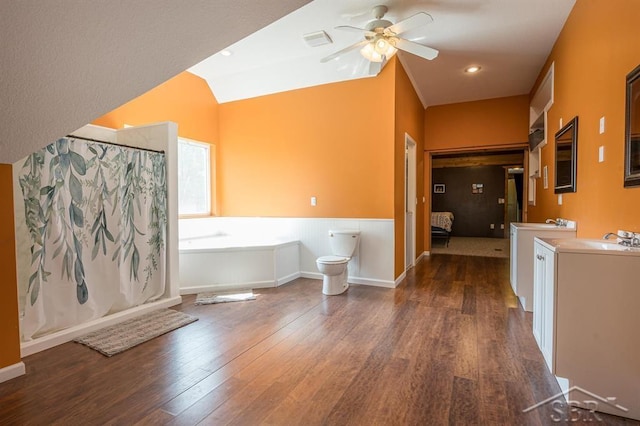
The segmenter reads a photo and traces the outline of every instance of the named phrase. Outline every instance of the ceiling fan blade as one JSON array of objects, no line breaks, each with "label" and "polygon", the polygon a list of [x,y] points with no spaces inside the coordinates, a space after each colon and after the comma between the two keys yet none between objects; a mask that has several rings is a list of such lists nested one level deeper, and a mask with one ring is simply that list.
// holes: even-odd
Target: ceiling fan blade
[{"label": "ceiling fan blade", "polygon": [[370,31],[366,29],[361,28],[347,25],[344,25],[340,26],[336,26],[335,29],[344,31],[355,32],[362,34],[366,37],[367,36],[374,36],[375,32]]},{"label": "ceiling fan blade", "polygon": [[391,32],[398,35],[415,28],[429,24],[433,22],[433,18],[428,14],[424,12],[419,12],[395,24],[390,26],[385,29],[385,33]]},{"label": "ceiling fan blade", "polygon": [[320,62],[323,63],[327,62],[340,57],[342,55],[346,53],[359,48],[370,42],[366,40],[362,41],[357,43],[349,46],[334,53],[321,59]]},{"label": "ceiling fan blade", "polygon": [[395,47],[399,49],[413,54],[429,60],[435,59],[438,55],[438,50],[416,43],[404,39],[398,38],[390,42]]}]

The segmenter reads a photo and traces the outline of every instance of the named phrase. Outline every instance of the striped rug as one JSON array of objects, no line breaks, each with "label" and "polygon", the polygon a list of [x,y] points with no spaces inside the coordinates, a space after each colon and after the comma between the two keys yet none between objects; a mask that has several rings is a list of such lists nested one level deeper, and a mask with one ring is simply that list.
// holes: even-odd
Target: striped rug
[{"label": "striped rug", "polygon": [[170,309],[161,309],[90,333],[75,339],[74,342],[80,343],[89,347],[109,357],[119,353],[166,333],[196,321],[198,318]]}]

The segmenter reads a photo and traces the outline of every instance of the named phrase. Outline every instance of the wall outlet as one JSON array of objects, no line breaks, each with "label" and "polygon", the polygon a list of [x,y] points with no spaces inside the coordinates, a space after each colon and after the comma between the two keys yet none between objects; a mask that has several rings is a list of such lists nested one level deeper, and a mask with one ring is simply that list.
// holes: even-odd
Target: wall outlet
[{"label": "wall outlet", "polygon": [[505,199],[503,198],[498,198],[498,204],[503,204],[505,203]]},{"label": "wall outlet", "polygon": [[312,196],[310,202],[311,206],[316,206],[317,204],[317,198],[314,196]]},{"label": "wall outlet", "polygon": [[598,160],[599,162],[603,162],[604,160],[604,146],[600,146],[598,150]]},{"label": "wall outlet", "polygon": [[491,230],[495,229],[495,224],[491,223],[490,225],[490,229],[493,229]]},{"label": "wall outlet", "polygon": [[500,224],[500,229],[504,230],[505,228],[504,224]]},{"label": "wall outlet", "polygon": [[562,205],[563,203],[563,199],[562,194],[559,194],[558,197],[558,205]]}]

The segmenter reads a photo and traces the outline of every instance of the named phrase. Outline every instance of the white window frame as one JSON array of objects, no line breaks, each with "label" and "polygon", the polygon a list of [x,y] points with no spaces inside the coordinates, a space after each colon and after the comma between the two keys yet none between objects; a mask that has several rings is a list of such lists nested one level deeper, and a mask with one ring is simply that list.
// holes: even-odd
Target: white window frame
[{"label": "white window frame", "polygon": [[[207,211],[183,213],[180,210],[180,204],[178,207],[179,217],[194,217],[211,216],[215,210],[214,208],[215,198],[215,192],[211,190],[213,187],[215,191],[215,182],[212,176],[215,176],[215,160],[216,146],[213,144],[180,137],[178,137],[178,156],[180,155],[180,145],[186,144],[187,145],[197,146],[199,148],[204,148],[208,153],[208,157],[206,162],[207,168],[205,172],[206,178],[206,194],[203,195],[206,197],[205,205],[209,207],[205,210]],[[178,181],[178,189],[180,186],[180,181]],[[180,163],[180,158],[178,157],[178,163]]]}]

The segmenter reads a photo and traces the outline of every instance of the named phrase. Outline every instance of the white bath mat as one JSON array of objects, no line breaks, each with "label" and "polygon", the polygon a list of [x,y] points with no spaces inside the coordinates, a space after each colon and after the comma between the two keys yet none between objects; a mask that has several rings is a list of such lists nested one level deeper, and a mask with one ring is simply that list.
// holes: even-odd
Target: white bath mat
[{"label": "white bath mat", "polygon": [[232,302],[243,301],[255,300],[256,298],[252,290],[237,290],[232,292],[204,293],[198,293],[196,299],[195,304],[198,305],[211,304]]}]

